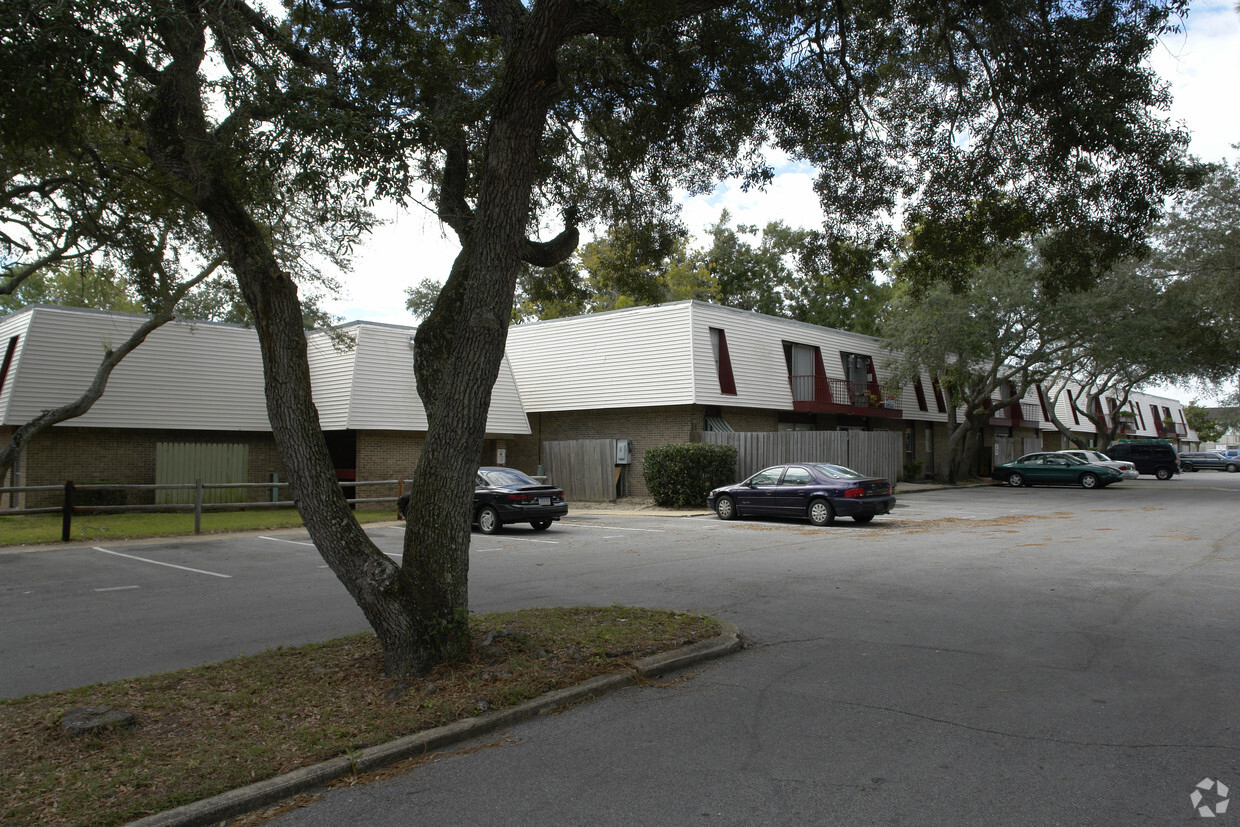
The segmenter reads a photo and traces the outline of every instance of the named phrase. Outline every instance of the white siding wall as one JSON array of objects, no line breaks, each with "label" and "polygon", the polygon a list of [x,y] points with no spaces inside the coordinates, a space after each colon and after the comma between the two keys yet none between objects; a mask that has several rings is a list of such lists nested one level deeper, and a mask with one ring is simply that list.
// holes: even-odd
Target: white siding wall
[{"label": "white siding wall", "polygon": [[690,348],[690,303],[678,303],[656,307],[645,307],[518,325],[508,329],[508,358],[526,411],[572,410],[639,407],[690,404],[695,401],[694,370]]},{"label": "white siding wall", "polygon": [[[693,357],[696,379],[696,403],[792,410],[793,402],[783,345],[785,341],[819,348],[827,379],[846,379],[842,353],[852,353],[872,356],[878,382],[882,385],[889,374],[884,366],[890,355],[877,338],[724,307],[694,302],[692,306],[693,320]],[[946,414],[937,411],[929,376],[922,376],[928,411],[920,411],[912,384],[902,388],[895,397],[905,419],[946,422]],[[709,330],[713,327],[724,331],[737,390],[737,396],[723,395],[719,390]]]},{"label": "white siding wall", "polygon": [[16,376],[20,363],[21,351],[27,339],[27,330],[34,313],[30,308],[0,319],[0,365],[2,362],[12,336],[19,336],[18,341],[4,385],[0,389],[0,424],[22,424],[20,423],[11,423],[7,414],[9,403],[12,397],[12,390],[16,384]]},{"label": "white siding wall", "polygon": [[487,431],[491,434],[530,434],[531,430],[509,360],[506,355],[500,367],[493,391],[487,422]]},{"label": "white siding wall", "polygon": [[[172,322],[156,330],[114,370],[103,396],[86,415],[63,423],[61,427],[179,428],[213,430],[269,430],[257,340],[255,331],[234,325]],[[75,400],[89,385],[107,347],[120,346],[144,320],[137,315],[38,306],[33,309],[15,376],[11,375],[12,393],[4,413],[4,424],[21,424],[46,409]]]},{"label": "white siding wall", "polygon": [[417,394],[413,368],[413,352],[410,344],[415,328],[361,323],[355,327],[358,346],[351,374],[352,381],[346,427],[359,430],[381,429],[390,430],[425,430],[427,426],[425,411]]},{"label": "white siding wall", "polygon": [[314,403],[318,411],[322,430],[342,430],[348,427],[354,368],[357,357],[357,331],[355,327],[345,332],[354,346],[350,349],[343,348],[332,337],[321,331],[312,332],[308,337],[308,357]]},{"label": "white siding wall", "polygon": [[[387,430],[425,431],[428,426],[425,411],[417,392],[411,343],[416,328],[360,322],[350,325],[347,331],[354,340],[355,347],[345,355],[335,351],[324,333],[314,334],[311,339],[311,363],[315,397],[324,429]],[[493,391],[486,430],[492,434],[523,434],[531,432],[511,372],[504,361]]]},{"label": "white siding wall", "polygon": [[[1150,407],[1155,404],[1161,412],[1164,407],[1168,408],[1176,425],[1187,425],[1183,413],[1184,404],[1176,400],[1134,391],[1130,396],[1130,403],[1134,403],[1139,410],[1139,414],[1133,422],[1133,430],[1120,438],[1159,438]],[[1096,434],[1096,428],[1087,418],[1081,415],[1079,425],[1073,418],[1073,412],[1066,393],[1061,393],[1055,407],[1059,418],[1072,431],[1085,434]],[[1076,383],[1068,383],[1068,387],[1079,404],[1080,386]],[[1195,431],[1187,428],[1187,436],[1182,438],[1186,441],[1195,442],[1199,440]],[[1047,386],[1048,403],[1052,401],[1055,388]],[[1042,425],[1044,430],[1052,431],[1056,430],[1054,425],[1048,421]],[[1131,410],[1132,406],[1126,406],[1121,410]],[[1104,410],[1110,408],[1104,400]]]}]

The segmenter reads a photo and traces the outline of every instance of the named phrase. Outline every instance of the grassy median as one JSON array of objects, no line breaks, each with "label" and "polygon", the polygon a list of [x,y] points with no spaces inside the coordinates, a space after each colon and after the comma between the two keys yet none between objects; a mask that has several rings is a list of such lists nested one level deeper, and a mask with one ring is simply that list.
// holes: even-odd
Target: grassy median
[{"label": "grassy median", "polygon": [[[476,655],[468,662],[441,667],[420,680],[400,680],[383,677],[380,650],[373,635],[363,634],[164,674],[0,701],[0,824],[120,824],[307,765],[495,709],[504,708],[600,674],[631,670],[638,658],[716,636],[720,625],[710,617],[626,607],[537,609],[475,616],[471,621]],[[137,725],[84,736],[69,735],[59,724],[66,711],[83,707],[106,707],[133,713]],[[493,632],[491,644],[480,655],[477,644]]]}]

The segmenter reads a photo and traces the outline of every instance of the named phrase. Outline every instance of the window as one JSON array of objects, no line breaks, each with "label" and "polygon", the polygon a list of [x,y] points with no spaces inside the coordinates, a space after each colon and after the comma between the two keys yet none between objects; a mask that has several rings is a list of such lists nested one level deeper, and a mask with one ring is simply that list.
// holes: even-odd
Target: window
[{"label": "window", "polygon": [[939,380],[936,378],[932,378],[932,387],[936,403],[936,406],[939,413],[946,413],[947,409]]},{"label": "window", "polygon": [[10,339],[6,348],[2,363],[0,363],[0,392],[2,392],[7,378],[19,339],[19,335],[14,335]]},{"label": "window", "polygon": [[924,412],[928,410],[927,400],[922,382],[919,375],[914,382],[914,391],[919,410]]},{"label": "window", "polygon": [[1035,386],[1042,415],[1042,421],[1050,421],[1047,400],[1043,387],[1040,384]]},{"label": "window", "polygon": [[817,373],[816,364],[820,362],[817,348],[798,344],[786,344],[785,349],[794,401],[815,401],[815,380]]},{"label": "window", "polygon": [[780,412],[778,417],[777,430],[782,432],[793,431],[811,431],[815,430],[815,419],[814,415],[810,413],[792,412]]},{"label": "window", "polygon": [[709,328],[712,348],[712,353],[714,360],[721,393],[729,395],[736,395],[737,391],[727,346],[725,331],[715,328]]},{"label": "window", "polygon": [[848,383],[851,405],[863,407],[876,407],[882,404],[881,392],[877,380],[873,359],[870,355],[849,353],[841,351],[840,355],[846,379]]},{"label": "window", "polygon": [[790,486],[800,486],[812,484],[812,477],[807,469],[794,466],[787,469],[782,480],[781,485]]},{"label": "window", "polygon": [[753,486],[773,486],[777,485],[782,468],[776,467],[777,468],[768,469],[758,473],[750,481]]}]

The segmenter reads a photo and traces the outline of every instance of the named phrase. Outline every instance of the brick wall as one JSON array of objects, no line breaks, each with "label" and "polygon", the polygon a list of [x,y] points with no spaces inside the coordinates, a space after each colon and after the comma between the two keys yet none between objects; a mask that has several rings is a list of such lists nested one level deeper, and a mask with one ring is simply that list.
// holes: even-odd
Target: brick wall
[{"label": "brick wall", "polygon": [[[80,484],[96,482],[114,482],[126,484],[154,484],[156,444],[161,442],[246,444],[249,448],[247,482],[260,483],[269,481],[269,474],[276,473],[285,476],[272,436],[268,433],[164,430],[145,430],[54,427],[36,436],[25,448],[21,477],[23,485],[63,485],[68,479]],[[25,507],[45,507],[59,505],[63,498],[58,492],[32,492],[26,496]],[[154,503],[154,491],[129,491],[126,498],[129,505]],[[249,501],[268,500],[268,490],[256,488],[246,491]]]},{"label": "brick wall", "polygon": [[[358,432],[356,436],[356,471],[358,480],[403,480],[406,486],[423,452],[425,445],[425,432],[368,430]],[[362,497],[398,496],[398,484],[380,486],[366,486],[358,490],[357,496]],[[392,504],[359,504],[358,508],[379,509],[394,509]]]},{"label": "brick wall", "polygon": [[531,474],[542,461],[541,442],[581,439],[627,439],[632,441],[632,462],[628,472],[628,488],[630,496],[647,496],[643,475],[645,450],[654,446],[691,442],[695,434],[704,428],[704,407],[688,405],[680,406],[531,413],[529,418],[533,434],[526,436],[522,435],[509,440],[509,465]]}]

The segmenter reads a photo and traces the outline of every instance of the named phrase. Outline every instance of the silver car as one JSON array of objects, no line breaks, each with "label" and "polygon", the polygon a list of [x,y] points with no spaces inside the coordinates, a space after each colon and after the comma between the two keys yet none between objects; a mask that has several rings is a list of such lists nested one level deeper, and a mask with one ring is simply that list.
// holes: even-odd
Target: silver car
[{"label": "silver car", "polygon": [[1072,449],[1053,452],[1056,453],[1067,454],[1089,463],[1114,468],[1122,472],[1124,480],[1138,479],[1139,474],[1134,464],[1128,461],[1117,461],[1098,451],[1085,449]]}]

